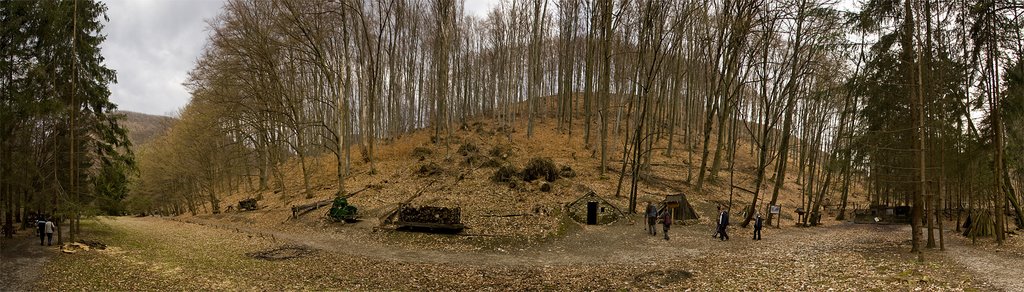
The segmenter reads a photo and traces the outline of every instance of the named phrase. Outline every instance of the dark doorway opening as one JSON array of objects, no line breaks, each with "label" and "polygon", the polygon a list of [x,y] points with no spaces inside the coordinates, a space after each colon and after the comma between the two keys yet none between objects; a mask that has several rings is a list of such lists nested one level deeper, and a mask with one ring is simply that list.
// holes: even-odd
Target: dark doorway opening
[{"label": "dark doorway opening", "polygon": [[598,202],[588,202],[587,205],[587,224],[589,225],[593,225],[597,224],[597,216]]}]

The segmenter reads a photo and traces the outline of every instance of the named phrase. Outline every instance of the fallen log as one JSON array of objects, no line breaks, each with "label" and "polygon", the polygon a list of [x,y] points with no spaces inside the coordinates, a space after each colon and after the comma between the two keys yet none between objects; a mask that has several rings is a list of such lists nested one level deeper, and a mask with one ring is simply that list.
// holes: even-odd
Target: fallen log
[{"label": "fallen log", "polygon": [[324,206],[330,205],[333,200],[325,200],[303,205],[295,206],[291,207],[292,213],[292,218],[297,218],[312,211]]}]

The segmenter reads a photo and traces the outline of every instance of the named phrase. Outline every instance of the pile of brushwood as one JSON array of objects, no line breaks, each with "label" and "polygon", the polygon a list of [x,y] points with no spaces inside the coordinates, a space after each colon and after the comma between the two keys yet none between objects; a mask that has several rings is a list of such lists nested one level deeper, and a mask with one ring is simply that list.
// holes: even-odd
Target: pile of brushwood
[{"label": "pile of brushwood", "polygon": [[548,158],[535,157],[531,159],[527,165],[523,170],[522,177],[524,181],[533,181],[539,179],[543,179],[549,182],[553,182],[559,178],[559,171],[552,159]]},{"label": "pile of brushwood", "polygon": [[252,198],[248,199],[239,201],[238,205],[238,209],[241,210],[245,210],[250,211],[257,210],[258,208],[257,200],[255,198]]},{"label": "pile of brushwood", "polygon": [[461,209],[458,207],[453,208],[426,206],[415,207],[405,206],[399,212],[399,222],[421,223],[442,224],[461,224]]}]

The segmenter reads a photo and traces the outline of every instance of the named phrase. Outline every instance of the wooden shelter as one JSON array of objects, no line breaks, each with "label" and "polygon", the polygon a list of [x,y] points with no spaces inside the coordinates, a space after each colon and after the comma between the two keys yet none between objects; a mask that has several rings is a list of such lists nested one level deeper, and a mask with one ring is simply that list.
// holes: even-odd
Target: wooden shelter
[{"label": "wooden shelter", "polygon": [[911,220],[911,206],[898,206],[876,205],[872,205],[867,209],[862,210],[858,209],[854,210],[854,222],[857,223],[880,224],[910,224]]},{"label": "wooden shelter", "polygon": [[700,219],[693,207],[688,201],[685,194],[681,193],[667,195],[663,201],[659,203],[659,213],[667,210],[672,213],[672,218],[675,220],[683,220]]}]

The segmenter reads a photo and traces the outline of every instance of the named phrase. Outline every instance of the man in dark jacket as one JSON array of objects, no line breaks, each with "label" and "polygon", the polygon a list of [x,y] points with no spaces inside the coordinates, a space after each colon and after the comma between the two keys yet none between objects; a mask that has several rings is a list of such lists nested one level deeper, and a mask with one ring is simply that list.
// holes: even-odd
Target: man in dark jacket
[{"label": "man in dark jacket", "polygon": [[727,234],[727,227],[729,224],[729,215],[727,210],[722,210],[719,220],[719,228],[718,232],[720,236],[720,241],[728,240],[729,238]]},{"label": "man in dark jacket", "polygon": [[46,235],[45,231],[46,221],[43,216],[40,216],[38,220],[36,222],[39,236],[40,240],[40,246],[44,245]]},{"label": "man in dark jacket", "polygon": [[657,219],[657,208],[652,203],[648,201],[645,213],[647,221],[648,227],[648,233],[653,236],[656,235],[656,227],[655,227]]},{"label": "man in dark jacket", "polygon": [[763,221],[761,216],[760,213],[757,213],[755,218],[754,225],[754,235],[753,239],[756,240],[761,240],[761,232],[763,225]]}]

